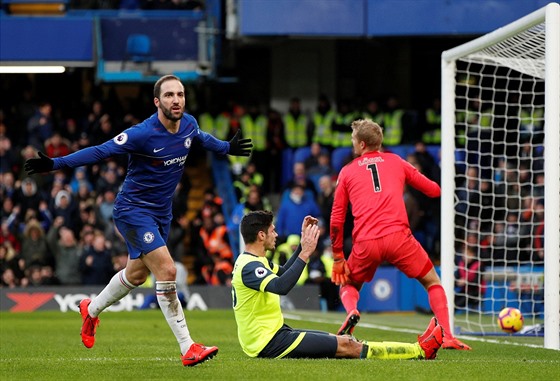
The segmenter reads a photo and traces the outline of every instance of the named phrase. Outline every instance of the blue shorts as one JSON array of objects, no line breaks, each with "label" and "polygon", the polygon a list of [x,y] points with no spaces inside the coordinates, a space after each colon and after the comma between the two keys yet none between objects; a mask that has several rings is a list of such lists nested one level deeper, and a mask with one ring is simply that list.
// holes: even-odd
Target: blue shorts
[{"label": "blue shorts", "polygon": [[116,227],[125,240],[130,259],[135,259],[158,248],[166,245],[171,222],[171,216],[163,218],[145,213],[139,210],[119,212],[115,210],[113,215]]}]

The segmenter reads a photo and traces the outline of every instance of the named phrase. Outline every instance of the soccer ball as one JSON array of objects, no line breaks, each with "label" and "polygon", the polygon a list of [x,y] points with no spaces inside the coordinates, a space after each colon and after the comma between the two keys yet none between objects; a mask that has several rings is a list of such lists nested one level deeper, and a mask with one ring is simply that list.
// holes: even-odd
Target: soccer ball
[{"label": "soccer ball", "polygon": [[518,332],[523,327],[524,321],[523,315],[519,309],[510,307],[506,307],[500,311],[498,317],[497,322],[501,330],[505,332],[512,333]]}]

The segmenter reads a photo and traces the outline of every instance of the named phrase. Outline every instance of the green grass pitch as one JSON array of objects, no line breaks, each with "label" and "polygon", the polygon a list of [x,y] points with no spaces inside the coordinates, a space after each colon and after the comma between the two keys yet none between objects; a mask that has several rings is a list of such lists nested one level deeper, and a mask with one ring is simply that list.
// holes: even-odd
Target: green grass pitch
[{"label": "green grass pitch", "polygon": [[[274,380],[343,380],[348,381],[371,380],[556,380],[560,374],[560,351],[542,349],[542,338],[505,337],[489,338],[463,337],[464,341],[473,347],[473,351],[459,351],[441,350],[434,361],[411,360],[401,361],[361,360],[279,360],[251,359],[244,355],[237,341],[235,321],[232,310],[186,311],[188,325],[194,339],[205,344],[218,346],[220,351],[217,357],[193,368],[184,368],[180,362],[178,346],[161,312],[157,310],[127,312],[103,313],[93,349],[87,349],[82,345],[79,334],[81,323],[79,314],[68,312],[0,313],[0,380]],[[364,314],[354,333],[358,339],[414,342],[429,320],[429,316],[410,313],[398,314],[372,314]],[[306,311],[291,311],[286,313],[287,323],[295,327],[335,331],[344,318],[343,313],[326,313]]]}]

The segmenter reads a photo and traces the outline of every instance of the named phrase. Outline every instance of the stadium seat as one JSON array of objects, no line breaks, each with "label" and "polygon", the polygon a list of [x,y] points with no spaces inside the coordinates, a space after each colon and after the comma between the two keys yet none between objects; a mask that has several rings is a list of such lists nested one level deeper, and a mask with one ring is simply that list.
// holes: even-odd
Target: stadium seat
[{"label": "stadium seat", "polygon": [[144,34],[132,34],[127,38],[125,57],[122,63],[121,69],[124,71],[127,62],[132,62],[136,64],[140,64],[145,63],[147,66],[147,72],[151,72],[151,65],[154,60],[152,53],[151,44],[151,40],[149,36]]},{"label": "stadium seat", "polygon": [[320,174],[313,174],[308,176],[311,181],[312,181],[314,185],[316,190],[319,192],[320,188],[319,186],[319,182],[320,178],[324,175]]},{"label": "stadium seat", "polygon": [[351,155],[352,151],[352,147],[342,147],[334,149],[331,155],[331,164],[334,170],[337,174],[344,165],[348,157]]},{"label": "stadium seat", "polygon": [[301,162],[305,162],[305,161],[311,154],[311,148],[309,147],[300,147],[302,148],[297,148],[294,153],[293,162],[294,163]]},{"label": "stadium seat", "polygon": [[402,158],[402,159],[406,160],[408,154],[414,151],[414,147],[410,145],[396,145],[398,146],[394,146],[384,147],[386,152],[390,152],[396,154]]}]

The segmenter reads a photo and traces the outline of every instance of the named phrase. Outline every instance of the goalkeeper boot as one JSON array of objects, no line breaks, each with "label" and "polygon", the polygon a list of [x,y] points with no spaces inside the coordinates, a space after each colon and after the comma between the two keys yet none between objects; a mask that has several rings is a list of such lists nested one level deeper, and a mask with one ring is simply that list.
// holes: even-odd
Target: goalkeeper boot
[{"label": "goalkeeper boot", "polygon": [[472,348],[458,339],[454,337],[448,338],[449,337],[444,337],[442,347],[444,349],[466,350],[471,350]]},{"label": "goalkeeper boot", "polygon": [[197,343],[193,343],[187,352],[181,358],[182,362],[184,366],[194,366],[212,358],[218,353],[218,348],[214,346],[210,347],[205,346]]},{"label": "goalkeeper boot", "polygon": [[419,335],[418,336],[418,342],[421,342],[428,338],[429,336],[433,330],[438,324],[436,317],[432,317],[427,328],[423,334]]},{"label": "goalkeeper boot", "polygon": [[99,318],[90,316],[88,311],[88,307],[91,303],[91,299],[87,298],[81,301],[79,305],[79,310],[82,317],[82,323],[81,336],[83,344],[88,348],[92,348],[95,342],[95,335],[97,327],[99,324]]},{"label": "goalkeeper boot", "polygon": [[424,352],[424,359],[429,360],[435,359],[437,355],[437,351],[439,350],[442,345],[443,339],[444,334],[442,326],[437,325],[431,332],[428,337],[418,343]]},{"label": "goalkeeper boot", "polygon": [[352,335],[355,327],[358,323],[360,319],[360,314],[358,310],[353,310],[348,313],[348,314],[345,321],[339,329],[337,333],[337,335]]}]

